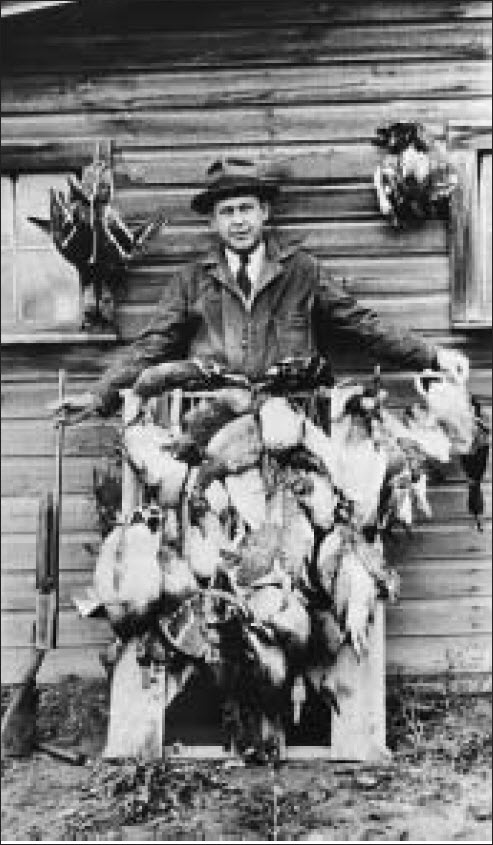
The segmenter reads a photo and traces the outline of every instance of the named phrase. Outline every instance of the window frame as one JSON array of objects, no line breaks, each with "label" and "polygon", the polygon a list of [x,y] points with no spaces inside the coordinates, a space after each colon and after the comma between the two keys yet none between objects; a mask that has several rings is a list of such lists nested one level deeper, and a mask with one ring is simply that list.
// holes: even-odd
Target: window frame
[{"label": "window frame", "polygon": [[477,329],[492,329],[492,319],[489,304],[491,300],[491,290],[488,298],[487,281],[483,273],[484,266],[481,255],[482,213],[479,200],[480,190],[480,158],[485,154],[491,154],[492,148],[491,125],[465,126],[454,124],[447,127],[447,145],[450,162],[457,172],[459,183],[451,198],[449,232],[449,248],[451,291],[451,322],[454,329],[470,330]]},{"label": "window frame", "polygon": [[[59,142],[43,141],[9,142],[1,144],[0,173],[2,177],[13,178],[22,176],[72,172],[80,174],[83,168],[92,162],[97,148],[111,161],[113,149],[112,141],[108,140],[89,139]],[[39,329],[34,328],[24,329],[20,324],[18,330],[14,324],[13,328],[2,328],[0,339],[0,346],[5,347],[20,344],[52,344],[82,342],[113,342],[118,340],[117,334],[91,332],[80,329],[75,330]]]}]

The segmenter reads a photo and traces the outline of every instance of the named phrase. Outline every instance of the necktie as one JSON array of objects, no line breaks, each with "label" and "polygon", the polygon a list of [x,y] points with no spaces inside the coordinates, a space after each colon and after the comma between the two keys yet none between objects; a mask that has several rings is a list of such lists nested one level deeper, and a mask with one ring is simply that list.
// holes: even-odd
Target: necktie
[{"label": "necktie", "polygon": [[252,287],[250,279],[247,272],[247,267],[249,259],[248,253],[240,253],[240,266],[237,273],[236,280],[246,299],[249,300],[251,293],[251,289]]}]

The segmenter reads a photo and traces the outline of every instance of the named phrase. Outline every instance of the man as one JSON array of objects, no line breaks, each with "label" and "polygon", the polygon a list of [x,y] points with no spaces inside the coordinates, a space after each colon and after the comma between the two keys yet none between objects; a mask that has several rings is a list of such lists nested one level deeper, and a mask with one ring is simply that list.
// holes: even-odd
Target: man
[{"label": "man", "polygon": [[66,398],[63,410],[105,414],[118,408],[120,389],[132,386],[142,370],[161,361],[190,357],[217,362],[255,377],[276,361],[293,356],[306,356],[318,352],[330,359],[332,346],[337,338],[346,339],[365,359],[370,355],[377,362],[387,361],[408,369],[436,368],[451,371],[456,377],[467,378],[468,360],[457,351],[431,346],[418,336],[383,325],[374,312],[358,303],[342,289],[316,259],[298,247],[282,248],[266,230],[271,204],[278,192],[273,181],[263,177],[254,162],[230,157],[214,162],[207,171],[207,187],[193,198],[192,207],[197,213],[208,216],[215,241],[214,248],[206,257],[189,266],[175,281],[167,286],[152,321],[138,339],[125,350],[105,372],[92,393]]}]

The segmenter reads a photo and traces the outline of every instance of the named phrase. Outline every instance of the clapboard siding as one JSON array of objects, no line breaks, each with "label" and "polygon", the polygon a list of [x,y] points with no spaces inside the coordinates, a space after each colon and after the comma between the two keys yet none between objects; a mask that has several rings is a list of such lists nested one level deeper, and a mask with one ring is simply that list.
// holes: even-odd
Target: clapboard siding
[{"label": "clapboard siding", "polygon": [[464,98],[453,99],[390,101],[357,104],[358,122],[355,121],[355,103],[320,104],[284,106],[280,105],[195,108],[168,109],[161,111],[144,110],[104,112],[52,113],[13,115],[7,114],[2,121],[2,145],[23,141],[36,141],[40,136],[47,140],[64,139],[68,141],[80,137],[113,137],[130,146],[179,146],[192,143],[199,136],[203,143],[232,145],[240,139],[244,143],[305,140],[324,142],[364,139],[369,141],[374,135],[375,127],[385,122],[415,120],[427,123],[438,133],[443,132],[444,124],[451,121],[474,125],[491,117],[491,106],[487,98]]},{"label": "clapboard siding", "polygon": [[38,67],[40,71],[108,70],[123,69],[142,70],[169,67],[177,70],[182,68],[247,67],[253,64],[272,65],[303,62],[324,63],[340,59],[359,61],[365,56],[375,59],[403,58],[425,59],[431,56],[445,60],[460,58],[474,59],[487,57],[491,45],[490,34],[482,20],[463,21],[460,28],[454,23],[418,23],[410,24],[390,22],[372,26],[339,26],[332,23],[280,27],[275,25],[263,28],[260,37],[258,27],[232,29],[216,32],[210,24],[203,32],[166,32],[166,24],[149,39],[148,33],[127,31],[120,39],[113,34],[91,33],[91,38],[77,37],[66,39],[49,34],[42,40],[25,32],[19,36],[25,53],[20,56],[15,54],[12,45],[6,44],[6,58],[11,66],[24,72]]},{"label": "clapboard siding", "polygon": [[[344,277],[347,288],[395,324],[422,332],[430,339],[464,349],[472,361],[471,387],[491,414],[491,351],[486,333],[451,332],[447,225],[435,220],[416,232],[394,233],[379,216],[371,181],[380,153],[371,142],[376,126],[389,120],[420,120],[444,140],[449,122],[458,122],[472,131],[491,119],[491,6],[478,0],[344,3],[313,0],[252,0],[246,5],[217,0],[141,0],[137,3],[109,0],[103,4],[71,4],[6,24],[2,41],[2,167],[7,168],[69,169],[89,161],[96,140],[111,139],[117,204],[129,223],[138,224],[159,209],[169,221],[129,273],[120,295],[119,316],[122,340],[132,339],[146,323],[163,288],[185,264],[208,248],[205,224],[190,211],[190,201],[211,159],[227,150],[263,159],[281,176],[286,187],[273,219],[283,239],[302,241],[333,272]],[[409,539],[400,533],[388,544],[387,555],[402,577],[402,603],[388,610],[387,670],[392,673],[480,672],[490,669],[491,593],[491,494],[488,489],[484,532],[478,532],[467,514],[464,477],[457,460],[443,472],[432,472],[433,520],[419,522]],[[108,345],[68,344],[4,347],[2,386],[2,667],[4,680],[13,680],[26,659],[34,605],[35,530],[39,495],[54,484],[54,437],[48,405],[57,395],[57,367],[68,370],[69,391],[86,390],[115,353]],[[118,423],[87,423],[66,433],[62,520],[60,649],[46,660],[39,680],[48,681],[74,671],[83,676],[102,675],[96,652],[109,635],[106,624],[77,620],[70,596],[89,583],[100,543],[92,483],[93,469],[118,446]],[[401,409],[414,398],[412,374],[383,373],[392,408]],[[362,377],[372,365],[346,349],[335,355],[336,372]]]},{"label": "clapboard siding", "polygon": [[59,77],[41,76],[34,80],[21,77],[9,86],[2,104],[4,114],[45,113],[56,100],[58,113],[71,113],[81,108],[88,111],[162,109],[177,107],[208,107],[250,105],[253,99],[257,105],[376,101],[390,99],[450,98],[488,96],[490,87],[490,61],[449,61],[446,66],[424,61],[401,62],[363,62],[350,66],[344,63],[321,67],[306,66],[274,68],[217,70],[206,75],[198,71],[161,72],[109,75],[100,81],[84,75],[63,82]]},{"label": "clapboard siding", "polygon": [[[463,598],[491,598],[491,571],[487,561],[481,560],[474,562],[460,558],[451,562],[440,561],[436,562],[425,561],[400,563],[399,569],[402,579],[401,601],[439,601]],[[27,570],[3,573],[0,593],[2,610],[34,612],[35,606],[35,574],[30,566]],[[73,607],[73,597],[79,594],[92,583],[94,558],[91,554],[90,565],[83,569],[73,569],[66,566],[71,563],[63,557],[60,578],[60,607],[64,610]],[[395,622],[398,612],[394,609],[388,618],[388,623],[395,634]],[[427,607],[433,613],[437,605],[428,603]]]}]

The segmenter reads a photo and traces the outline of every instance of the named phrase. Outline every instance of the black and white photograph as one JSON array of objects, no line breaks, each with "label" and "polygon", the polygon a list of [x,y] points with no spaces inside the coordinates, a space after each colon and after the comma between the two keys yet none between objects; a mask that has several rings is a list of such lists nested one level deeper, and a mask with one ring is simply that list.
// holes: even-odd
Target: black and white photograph
[{"label": "black and white photograph", "polygon": [[1,842],[492,842],[492,549],[491,545],[492,243],[492,3],[472,0],[1,0]]}]

